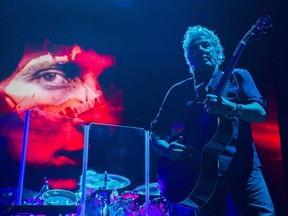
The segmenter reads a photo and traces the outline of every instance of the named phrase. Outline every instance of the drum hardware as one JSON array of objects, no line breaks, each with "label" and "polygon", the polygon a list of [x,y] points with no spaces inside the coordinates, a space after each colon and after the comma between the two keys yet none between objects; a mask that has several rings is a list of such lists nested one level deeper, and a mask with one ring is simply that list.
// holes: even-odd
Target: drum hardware
[{"label": "drum hardware", "polygon": [[112,205],[116,203],[119,198],[119,194],[117,190],[118,189],[113,189],[110,195],[110,205]]},{"label": "drum hardware", "polygon": [[108,194],[106,189],[104,188],[102,188],[89,195],[86,195],[85,204],[86,204],[85,215],[88,216],[105,216],[107,215],[108,207]]},{"label": "drum hardware", "polygon": [[[120,196],[117,190],[126,187],[131,184],[128,178],[118,175],[113,174],[109,174],[105,171],[104,173],[96,173],[90,174],[86,176],[86,183],[85,194],[86,192],[85,201],[85,216],[107,216],[105,215],[114,216],[128,216],[132,214],[134,210],[138,209],[138,204],[134,200],[140,196],[134,191],[125,191]],[[81,197],[81,193],[79,190],[78,197]],[[80,179],[81,182],[82,175]]]}]

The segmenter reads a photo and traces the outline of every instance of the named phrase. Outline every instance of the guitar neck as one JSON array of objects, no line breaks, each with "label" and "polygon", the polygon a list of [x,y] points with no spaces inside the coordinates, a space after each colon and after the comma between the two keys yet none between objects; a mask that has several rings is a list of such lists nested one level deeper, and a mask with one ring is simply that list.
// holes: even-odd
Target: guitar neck
[{"label": "guitar neck", "polygon": [[219,82],[213,93],[216,95],[220,96],[222,93],[225,87],[227,82],[235,67],[236,63],[237,63],[242,52],[243,51],[246,44],[243,40],[241,40],[233,54],[231,59],[228,64],[224,73],[219,81]]},{"label": "guitar neck", "polygon": [[270,16],[269,15],[265,15],[260,17],[244,36],[236,48],[228,65],[226,69],[217,86],[213,92],[216,95],[221,96],[221,95],[230,76],[233,71],[238,60],[245,46],[251,39],[255,39],[255,38],[259,40],[264,33],[265,35],[265,30],[266,30],[272,27],[272,21]]}]

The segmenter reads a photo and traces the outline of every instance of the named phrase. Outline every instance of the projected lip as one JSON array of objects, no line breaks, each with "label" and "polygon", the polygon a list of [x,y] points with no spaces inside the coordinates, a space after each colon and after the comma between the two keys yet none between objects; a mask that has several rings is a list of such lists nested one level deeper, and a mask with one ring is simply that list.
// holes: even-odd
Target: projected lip
[{"label": "projected lip", "polygon": [[83,151],[82,150],[74,151],[59,150],[54,154],[54,158],[55,158],[53,162],[56,166],[70,165],[74,165],[75,166],[81,164],[81,160],[83,153]]},{"label": "projected lip", "polygon": [[73,179],[63,179],[65,178],[61,179],[60,178],[58,179],[49,179],[49,187],[54,188],[60,188],[69,190],[69,189],[71,190],[77,187],[77,183],[78,184],[77,180]]},{"label": "projected lip", "polygon": [[62,156],[55,158],[53,162],[53,164],[57,165],[55,166],[71,165],[77,165],[79,164],[79,160],[77,159],[71,159],[67,157],[63,156]]}]

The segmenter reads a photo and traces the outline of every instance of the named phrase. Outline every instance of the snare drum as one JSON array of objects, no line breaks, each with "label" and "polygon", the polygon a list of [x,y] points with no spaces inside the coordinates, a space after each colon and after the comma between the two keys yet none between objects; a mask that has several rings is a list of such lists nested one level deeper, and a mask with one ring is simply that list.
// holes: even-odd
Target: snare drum
[{"label": "snare drum", "polygon": [[42,198],[44,205],[77,205],[79,200],[76,194],[70,191],[66,190],[59,189],[55,189],[53,190],[49,190],[43,193]]}]

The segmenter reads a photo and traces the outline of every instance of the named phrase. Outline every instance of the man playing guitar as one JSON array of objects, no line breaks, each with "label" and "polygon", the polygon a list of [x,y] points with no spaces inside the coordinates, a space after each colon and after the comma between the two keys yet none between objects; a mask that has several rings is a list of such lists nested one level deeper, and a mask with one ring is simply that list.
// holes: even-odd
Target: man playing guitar
[{"label": "man playing guitar", "polygon": [[261,165],[255,148],[250,125],[251,122],[261,122],[265,120],[266,113],[265,109],[266,103],[256,86],[249,72],[243,69],[233,69],[221,93],[217,95],[217,86],[225,73],[219,68],[224,59],[223,48],[217,35],[212,31],[203,26],[197,25],[187,29],[183,42],[184,56],[190,69],[191,77],[174,85],[168,92],[155,119],[151,124],[151,143],[156,152],[161,156],[157,173],[159,186],[164,196],[171,202],[170,215],[226,215],[227,196],[229,194],[239,210],[244,215],[275,215],[273,204],[261,171]]}]

